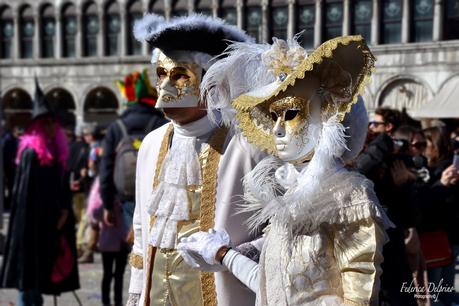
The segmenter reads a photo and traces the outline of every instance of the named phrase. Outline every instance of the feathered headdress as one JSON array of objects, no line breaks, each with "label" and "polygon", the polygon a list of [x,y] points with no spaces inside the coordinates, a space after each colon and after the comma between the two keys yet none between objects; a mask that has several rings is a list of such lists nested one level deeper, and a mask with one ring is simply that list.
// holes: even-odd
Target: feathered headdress
[{"label": "feathered headdress", "polygon": [[147,68],[141,73],[136,71],[125,76],[124,82],[121,80],[117,81],[117,86],[122,96],[126,100],[128,104],[139,103],[144,103],[153,106],[155,105],[157,98],[157,94],[156,89],[152,86],[149,78]]}]

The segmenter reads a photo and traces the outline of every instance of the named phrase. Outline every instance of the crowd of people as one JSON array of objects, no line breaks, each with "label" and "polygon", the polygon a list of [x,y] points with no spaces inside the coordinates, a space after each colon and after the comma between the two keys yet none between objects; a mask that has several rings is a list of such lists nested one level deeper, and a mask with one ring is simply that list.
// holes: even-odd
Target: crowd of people
[{"label": "crowd of people", "polygon": [[[400,292],[401,285],[415,278],[416,286],[428,287],[430,283],[438,285],[442,279],[444,286],[454,287],[455,267],[457,254],[457,231],[459,191],[457,168],[459,150],[457,134],[457,126],[444,124],[423,129],[420,124],[398,110],[378,108],[369,124],[367,142],[363,151],[354,162],[352,166],[374,182],[376,193],[381,203],[397,227],[388,231],[390,242],[385,246],[382,281],[383,294],[392,294],[409,297]],[[459,302],[454,292],[445,292],[439,295],[440,301],[447,305]],[[409,305],[406,300],[402,304]]]},{"label": "crowd of people", "polygon": [[[118,85],[127,105],[124,111],[109,127],[87,122],[74,131],[61,123],[41,90],[37,80],[32,119],[25,129],[14,127],[2,137],[5,208],[11,213],[0,278],[0,287],[19,289],[18,305],[43,305],[42,294],[58,294],[79,289],[78,263],[94,263],[94,252],[100,252],[102,260],[101,304],[123,306],[123,279],[128,260],[132,270],[127,305],[200,305],[216,303],[220,305],[339,305],[343,303],[393,305],[459,305],[459,298],[454,289],[456,259],[459,254],[459,128],[457,120],[438,121],[426,128],[402,111],[386,108],[377,108],[366,125],[366,110],[359,94],[374,63],[372,56],[360,36],[323,43],[333,50],[330,60],[318,61],[307,70],[305,51],[294,43],[275,39],[272,47],[256,45],[243,33],[201,16],[184,18],[158,28],[156,18],[147,15],[136,34],[159,50],[154,56],[157,63],[158,93],[151,85],[147,71],[130,73]],[[209,60],[225,51],[227,40],[241,43],[215,65]],[[208,47],[170,43],[191,36],[200,44],[205,37]],[[226,128],[236,112],[240,130]],[[295,82],[288,82],[288,76],[298,69],[303,75]],[[206,94],[207,110],[200,105],[199,89]],[[294,203],[297,212],[287,209],[285,203]],[[111,282],[115,284],[113,302],[111,298]],[[246,203],[241,214],[241,196]],[[226,114],[228,104],[235,108]]]}]

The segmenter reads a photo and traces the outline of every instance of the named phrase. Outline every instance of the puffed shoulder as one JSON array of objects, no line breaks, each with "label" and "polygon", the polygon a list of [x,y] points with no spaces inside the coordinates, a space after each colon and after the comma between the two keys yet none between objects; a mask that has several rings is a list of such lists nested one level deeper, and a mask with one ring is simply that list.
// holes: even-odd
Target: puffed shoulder
[{"label": "puffed shoulder", "polygon": [[242,135],[243,134],[235,129],[231,129],[228,133],[227,138],[227,143],[228,143],[227,147],[234,146],[236,146],[240,151],[245,153],[249,156],[255,161],[257,162],[261,160],[268,155],[266,153],[257,147],[248,142],[246,138]]},{"label": "puffed shoulder", "polygon": [[362,175],[353,171],[344,171],[339,173],[332,179],[334,183],[329,185],[331,194],[333,194],[337,207],[336,214],[331,214],[335,216],[333,223],[347,224],[357,222],[368,219],[373,219],[383,225],[386,229],[394,226],[381,206],[377,197],[374,191],[374,186],[372,182]]}]

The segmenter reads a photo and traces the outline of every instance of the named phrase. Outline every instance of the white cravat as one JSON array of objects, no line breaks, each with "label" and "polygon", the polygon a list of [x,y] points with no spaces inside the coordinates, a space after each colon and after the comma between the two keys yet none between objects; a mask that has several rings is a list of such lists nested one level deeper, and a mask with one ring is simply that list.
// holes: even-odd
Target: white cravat
[{"label": "white cravat", "polygon": [[150,244],[157,247],[173,249],[175,248],[177,233],[177,225],[179,221],[189,220],[189,205],[187,193],[187,187],[192,186],[201,185],[202,181],[201,174],[201,168],[198,153],[202,144],[205,143],[215,126],[206,116],[198,120],[185,125],[180,125],[174,122],[174,133],[171,146],[164,160],[162,170],[161,168],[160,182],[157,187],[153,190],[148,206],[148,214],[156,216],[156,221],[150,233]]}]

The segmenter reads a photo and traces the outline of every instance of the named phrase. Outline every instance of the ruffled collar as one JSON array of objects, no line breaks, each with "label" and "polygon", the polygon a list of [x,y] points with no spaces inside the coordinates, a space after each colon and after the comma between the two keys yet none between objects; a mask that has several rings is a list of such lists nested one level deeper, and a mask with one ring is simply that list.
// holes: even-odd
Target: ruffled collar
[{"label": "ruffled collar", "polygon": [[172,121],[174,128],[174,134],[185,137],[199,137],[210,133],[217,125],[211,122],[207,115],[202,118],[197,120],[190,123],[184,125],[180,125],[176,122]]}]

